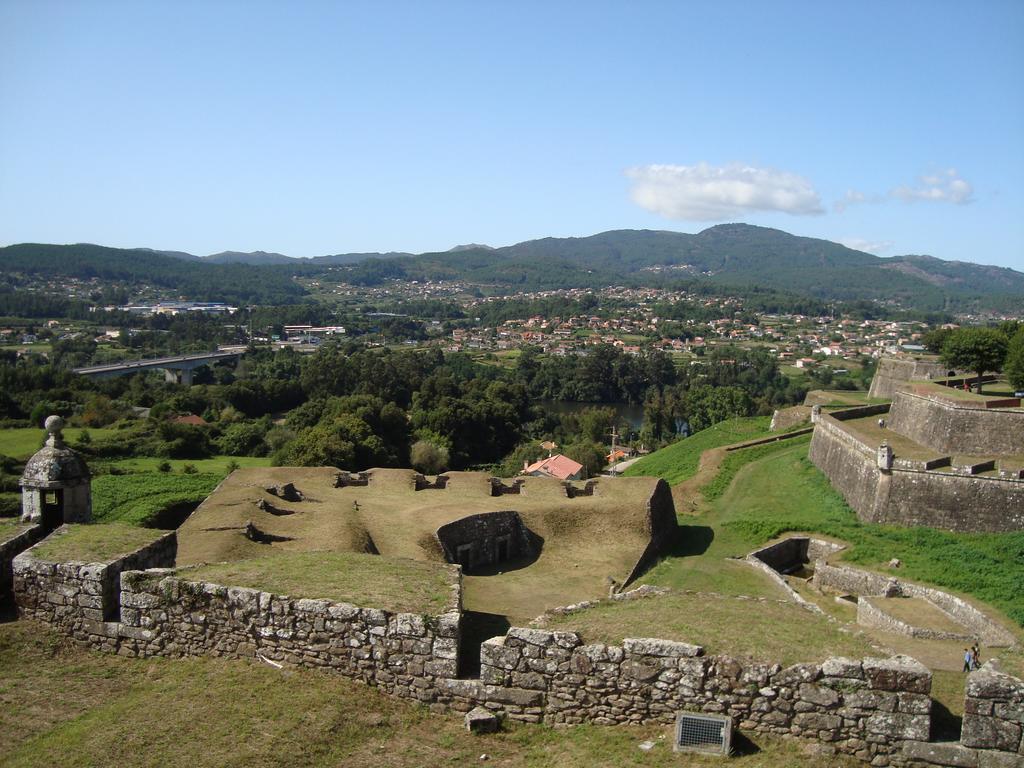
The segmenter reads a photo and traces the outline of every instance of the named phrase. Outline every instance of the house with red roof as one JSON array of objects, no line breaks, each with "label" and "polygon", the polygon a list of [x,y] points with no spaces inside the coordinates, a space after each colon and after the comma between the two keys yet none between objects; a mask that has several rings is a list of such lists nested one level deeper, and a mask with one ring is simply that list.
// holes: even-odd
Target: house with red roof
[{"label": "house with red roof", "polygon": [[561,454],[556,454],[524,467],[523,474],[539,477],[553,477],[564,481],[569,480],[578,480],[583,479],[584,469],[583,465]]}]

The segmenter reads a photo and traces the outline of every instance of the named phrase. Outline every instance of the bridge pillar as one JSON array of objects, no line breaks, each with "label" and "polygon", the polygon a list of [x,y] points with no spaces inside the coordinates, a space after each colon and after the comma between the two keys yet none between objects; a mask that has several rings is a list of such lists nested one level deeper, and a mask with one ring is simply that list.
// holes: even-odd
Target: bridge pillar
[{"label": "bridge pillar", "polygon": [[165,381],[173,383],[179,383],[185,386],[191,386],[193,383],[193,368],[181,369],[165,368]]}]

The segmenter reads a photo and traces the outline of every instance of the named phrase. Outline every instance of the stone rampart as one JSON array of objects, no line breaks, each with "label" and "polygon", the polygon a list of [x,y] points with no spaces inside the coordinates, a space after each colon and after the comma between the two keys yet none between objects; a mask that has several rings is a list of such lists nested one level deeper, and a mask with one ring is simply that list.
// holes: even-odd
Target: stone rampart
[{"label": "stone rampart", "polygon": [[670,486],[663,480],[658,480],[646,506],[645,532],[651,536],[647,546],[623,581],[619,589],[624,589],[653,565],[657,558],[663,554],[671,544],[679,530]]},{"label": "stone rampart", "polygon": [[875,451],[861,441],[833,415],[822,413],[816,425],[809,449],[809,459],[827,475],[834,488],[841,493],[846,501],[862,518],[872,515],[879,482],[879,472],[875,462]]},{"label": "stone rampart", "polygon": [[[19,555],[13,561],[13,584],[16,603],[23,614],[55,626],[74,638],[89,642],[96,642],[110,635],[105,623],[116,623],[120,612],[120,576],[123,571],[173,565],[176,552],[176,534],[171,531],[131,554],[104,562],[51,562],[39,559],[34,554],[37,544]],[[63,526],[50,536],[64,536],[67,528]]]},{"label": "stone rampart", "polygon": [[[441,615],[398,613],[323,599],[297,599],[258,590],[188,580],[188,569],[125,570],[128,563],[144,566],[167,558],[169,534],[135,554],[106,564],[48,563],[35,558],[29,550],[15,559],[15,593],[24,611],[99,649],[135,657],[204,655],[259,659],[275,665],[319,668],[372,684],[391,694],[428,704],[436,710],[468,711],[480,705],[514,720],[560,724],[672,723],[679,709],[732,715],[741,729],[818,741],[879,767],[896,763],[906,745],[927,742],[931,725],[931,672],[912,659],[830,659],[820,664],[781,665],[740,661],[727,656],[705,656],[702,647],[659,639],[631,638],[619,645],[585,644],[577,633],[515,627],[482,645],[480,679],[457,679],[461,617],[461,577],[454,567],[450,601]],[[112,573],[119,566],[118,621],[104,621],[104,574]],[[988,717],[1010,722],[1010,699],[994,703]],[[1001,726],[990,744],[1001,745],[1009,728]],[[985,732],[979,727],[977,741],[985,743]]]},{"label": "stone rampart", "polygon": [[965,627],[984,644],[991,646],[1009,646],[1016,643],[1015,636],[963,599],[942,590],[899,580],[893,577],[847,566],[834,566],[820,560],[815,563],[813,583],[819,590],[870,597],[913,597],[927,600],[959,624]]},{"label": "stone rampart", "polygon": [[952,402],[937,395],[906,391],[895,392],[887,424],[888,428],[939,453],[991,456],[1024,454],[1024,410],[989,409],[966,402]]},{"label": "stone rampart", "polygon": [[884,357],[879,360],[869,391],[869,396],[873,398],[892,398],[894,394],[900,387],[913,380],[925,380],[943,378],[949,373],[948,369],[939,362],[934,360],[921,360]]},{"label": "stone rampart", "polygon": [[892,615],[886,611],[870,598],[862,596],[857,600],[857,624],[861,626],[872,627],[895,633],[923,639],[950,640],[965,642],[970,642],[976,639],[973,634],[951,632],[913,625]]},{"label": "stone rampart", "polygon": [[998,671],[990,662],[968,676],[961,740],[963,746],[980,750],[1005,752],[1017,757],[1017,762],[990,763],[994,765],[1024,765],[1024,681]]},{"label": "stone rampart", "polygon": [[42,539],[46,534],[46,528],[41,525],[31,525],[23,528],[19,527],[12,531],[12,535],[0,542],[0,601],[6,600],[11,591],[13,583],[13,561],[15,557]]},{"label": "stone rampart", "polygon": [[278,663],[327,669],[375,685],[390,693],[427,702],[432,701],[435,679],[456,676],[460,625],[461,579],[453,568],[454,581],[447,611],[436,616],[393,612],[322,599],[295,599],[258,590],[187,580],[187,572],[176,574],[170,571],[126,572],[121,576],[122,622],[117,628],[120,653],[141,656],[191,656],[206,655],[251,658],[255,656]]},{"label": "stone rampart", "polygon": [[868,522],[936,527],[961,532],[1004,532],[1024,529],[1024,483],[1017,479],[1000,475],[984,475],[927,469],[923,463],[895,461],[890,471],[882,471],[877,464],[875,446],[868,446],[842,422],[841,414],[821,414],[817,422],[809,451],[809,458],[827,477],[861,519]]},{"label": "stone rampart", "polygon": [[904,740],[927,740],[930,728],[930,672],[913,659],[830,659],[821,664],[800,664],[785,668],[772,664],[744,663],[726,656],[704,656],[701,647],[659,639],[629,638],[620,645],[584,644],[577,633],[513,628],[503,637],[488,639],[481,648],[481,679],[443,682],[441,694],[453,708],[466,711],[478,702],[495,709],[498,705],[516,719],[557,724],[595,723],[599,724],[672,723],[679,709],[731,715],[741,729],[829,742],[837,751],[885,766],[889,755],[898,751]]}]

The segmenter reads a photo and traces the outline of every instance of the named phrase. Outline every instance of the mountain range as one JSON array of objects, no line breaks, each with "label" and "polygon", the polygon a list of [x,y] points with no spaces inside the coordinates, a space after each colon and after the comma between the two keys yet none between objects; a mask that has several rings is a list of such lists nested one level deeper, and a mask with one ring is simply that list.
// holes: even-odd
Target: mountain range
[{"label": "mountain range", "polygon": [[[216,282],[230,274],[252,277],[262,274],[273,283],[288,281],[296,274],[313,275],[330,270],[337,279],[358,284],[378,284],[387,280],[460,280],[497,291],[633,285],[703,285],[711,289],[771,290],[842,301],[873,300],[910,308],[932,310],[1019,310],[1024,302],[1024,273],[1005,268],[912,255],[882,258],[826,240],[796,236],[779,230],[743,224],[722,224],[691,234],[670,231],[616,230],[579,238],[545,238],[497,248],[476,244],[460,245],[446,252],[417,254],[401,253],[341,253],[302,260],[277,253],[228,251],[201,257],[178,251],[25,244],[0,248],[0,272],[48,272],[127,279],[149,279],[160,284],[173,283],[184,261],[192,284],[198,277]],[[294,299],[294,289],[282,293]],[[233,300],[242,299],[234,288]]]}]

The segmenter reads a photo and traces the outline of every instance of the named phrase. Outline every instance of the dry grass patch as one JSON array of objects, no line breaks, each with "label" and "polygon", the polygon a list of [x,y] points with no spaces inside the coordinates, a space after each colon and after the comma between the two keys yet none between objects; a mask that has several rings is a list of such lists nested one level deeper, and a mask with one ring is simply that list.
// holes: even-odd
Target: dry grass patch
[{"label": "dry grass patch", "polygon": [[189,581],[206,581],[228,586],[248,587],[288,596],[330,600],[400,612],[438,614],[446,609],[455,577],[455,567],[440,564],[346,552],[296,552],[277,554],[262,558],[206,565],[182,570],[179,575]]},{"label": "dry grass patch", "polygon": [[147,529],[121,524],[75,524],[64,526],[53,533],[34,550],[34,555],[41,560],[56,562],[108,562],[132,553],[165,535],[166,531]]},{"label": "dry grass patch", "polygon": [[551,628],[577,630],[586,642],[620,643],[626,637],[653,637],[702,645],[708,654],[726,654],[737,658],[785,664],[819,661],[831,656],[864,657],[878,654],[868,642],[858,635],[840,631],[837,624],[792,602],[716,595],[707,593],[673,593],[657,597],[626,601],[608,601],[577,614],[555,617],[548,623]]},{"label": "dry grass patch", "polygon": [[[579,726],[567,729],[514,725],[502,733],[478,736],[466,733],[460,715],[431,715],[425,708],[390,698],[367,686],[332,675],[306,670],[278,670],[245,661],[204,658],[135,660],[87,651],[61,640],[45,626],[21,620],[0,625],[0,752],[5,766],[29,767],[118,765],[127,768],[158,765],[167,768],[267,768],[281,766],[407,767],[480,764],[480,754],[489,755],[487,764],[512,768],[542,767],[579,768],[618,766],[721,768],[722,758],[678,755],[671,751],[668,726],[626,727]],[[752,749],[728,762],[742,768],[841,768],[864,765],[848,758],[810,758],[801,743],[753,735]],[[650,752],[641,751],[637,744],[649,739],[657,744]]]}]

